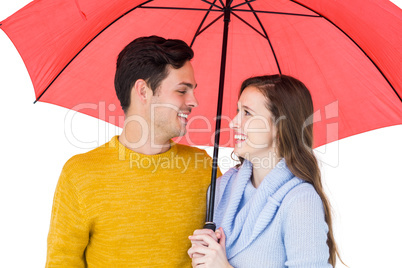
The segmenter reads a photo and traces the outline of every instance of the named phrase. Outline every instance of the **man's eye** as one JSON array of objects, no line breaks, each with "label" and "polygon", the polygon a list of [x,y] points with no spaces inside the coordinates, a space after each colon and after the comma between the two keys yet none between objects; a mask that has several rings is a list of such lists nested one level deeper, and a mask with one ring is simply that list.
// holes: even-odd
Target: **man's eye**
[{"label": "man's eye", "polygon": [[246,110],[244,110],[244,114],[247,115],[252,115]]}]

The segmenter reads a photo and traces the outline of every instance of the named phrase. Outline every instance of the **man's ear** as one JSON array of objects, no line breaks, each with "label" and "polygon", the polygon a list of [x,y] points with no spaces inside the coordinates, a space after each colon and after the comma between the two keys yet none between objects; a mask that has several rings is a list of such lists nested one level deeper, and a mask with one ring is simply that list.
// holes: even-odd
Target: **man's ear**
[{"label": "man's ear", "polygon": [[146,82],[142,79],[138,79],[135,83],[132,89],[132,94],[135,94],[135,96],[140,102],[145,103],[150,100],[150,99],[152,96],[152,91],[148,86]]}]

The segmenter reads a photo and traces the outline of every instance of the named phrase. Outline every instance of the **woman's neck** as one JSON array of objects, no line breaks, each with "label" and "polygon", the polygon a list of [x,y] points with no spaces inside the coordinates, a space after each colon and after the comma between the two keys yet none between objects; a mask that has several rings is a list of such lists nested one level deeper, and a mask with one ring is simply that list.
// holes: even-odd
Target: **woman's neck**
[{"label": "woman's neck", "polygon": [[264,179],[271,171],[277,164],[281,159],[282,158],[278,157],[276,153],[271,153],[266,156],[262,158],[256,159],[252,162],[253,166],[252,181],[254,188],[258,188],[261,183]]}]

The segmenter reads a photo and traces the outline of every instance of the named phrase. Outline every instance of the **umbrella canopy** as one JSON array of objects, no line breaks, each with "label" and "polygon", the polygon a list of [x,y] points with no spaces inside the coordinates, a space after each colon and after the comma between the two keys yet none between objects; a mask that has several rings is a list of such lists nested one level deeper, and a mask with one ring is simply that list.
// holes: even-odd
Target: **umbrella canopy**
[{"label": "umbrella canopy", "polygon": [[[212,145],[219,86],[224,87],[221,146],[231,146],[233,141],[227,126],[235,111],[238,91],[241,81],[250,76],[277,73],[289,74],[303,81],[312,92],[315,109],[315,147],[339,139],[369,130],[402,123],[402,79],[400,75],[402,52],[401,47],[402,11],[387,0],[327,1],[312,0],[246,1],[156,0],[152,1],[60,0],[35,0],[2,22],[1,27],[14,43],[25,63],[33,83],[37,100],[55,104],[82,112],[119,126],[123,126],[124,116],[114,92],[113,81],[116,57],[123,47],[136,37],[150,35],[158,35],[168,38],[179,38],[191,45],[195,52],[193,63],[198,84],[197,96],[201,105],[194,110],[188,126],[189,132],[179,142],[194,145]],[[228,27],[227,48],[223,50],[225,21]],[[220,80],[221,62],[226,75]]]},{"label": "umbrella canopy", "polygon": [[[18,99],[20,104],[27,101],[29,95],[19,91],[29,88],[27,77],[13,48],[9,46],[8,39],[1,42],[2,54],[0,64],[3,69],[1,83],[3,94],[2,117],[3,129],[1,137],[5,142],[2,147],[8,158],[8,162],[2,169],[5,179],[1,180],[3,191],[0,195],[2,209],[9,220],[0,223],[7,246],[3,247],[4,257],[2,263],[11,267],[18,261],[20,267],[38,266],[43,265],[43,260],[46,256],[45,248],[53,192],[59,173],[60,164],[68,159],[69,155],[86,152],[78,147],[95,148],[97,143],[89,145],[89,141],[97,140],[99,145],[108,141],[110,135],[115,135],[118,129],[112,131],[107,137],[103,137],[109,126],[98,131],[98,121],[79,115],[74,116],[74,128],[64,126],[62,120],[54,122],[65,117],[66,111],[59,107],[50,108],[47,104],[16,106],[9,102]],[[344,259],[350,267],[391,267],[398,262],[399,242],[402,234],[400,230],[401,220],[395,212],[401,202],[399,191],[401,185],[398,179],[400,160],[398,153],[401,148],[402,125],[391,127],[340,140],[337,159],[341,159],[336,168],[323,164],[323,174],[329,186],[337,214],[337,232]],[[20,1],[3,1],[0,10],[2,19],[28,0]],[[388,36],[390,28],[394,29],[391,38],[400,36],[400,24],[394,21],[382,29],[372,28],[377,32]],[[383,8],[377,8],[376,12],[369,13],[375,23],[381,23],[378,12],[384,12]],[[78,144],[66,137],[64,130],[72,132],[80,139]],[[395,65],[397,57],[387,52],[389,43],[384,42],[384,52]],[[400,19],[400,12],[395,14],[394,8],[386,4],[385,12]],[[374,5],[370,0],[362,4],[358,1],[360,13],[365,13],[367,5]],[[21,259],[16,248],[24,249],[27,257]],[[21,152],[23,151],[25,160],[21,169]],[[31,171],[40,169],[40,174],[33,175]],[[29,226],[25,225],[27,216],[31,218]],[[372,243],[365,242],[369,232]],[[210,103],[203,102],[195,111]],[[355,6],[355,1],[350,1],[347,6]],[[331,159],[324,159],[324,163],[333,163]],[[331,157],[330,151],[326,150],[327,157]],[[382,146],[372,146],[373,142]],[[361,23],[359,28],[368,23]],[[358,191],[360,198],[355,198]],[[23,118],[26,124],[20,123]],[[21,140],[15,144],[16,138]],[[319,3],[324,6],[329,3]],[[21,239],[27,242],[21,244]],[[339,0],[337,4],[342,5]]]}]

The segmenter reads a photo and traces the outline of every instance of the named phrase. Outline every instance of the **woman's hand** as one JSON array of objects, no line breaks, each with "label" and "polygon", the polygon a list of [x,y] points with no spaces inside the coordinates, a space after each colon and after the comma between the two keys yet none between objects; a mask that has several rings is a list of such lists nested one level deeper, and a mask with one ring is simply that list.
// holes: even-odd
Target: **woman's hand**
[{"label": "woman's hand", "polygon": [[[198,229],[194,231],[193,236],[196,235],[208,235],[214,239],[215,241],[219,241],[220,237],[220,232],[219,230],[215,232],[209,229]],[[204,256],[203,254],[193,253],[190,255],[189,253],[190,258],[195,258]],[[207,244],[200,240],[201,241],[191,241],[193,247],[194,244],[200,244],[206,246],[207,246]]]},{"label": "woman's hand", "polygon": [[[226,255],[226,251],[225,244],[226,238],[223,230],[221,227],[214,233],[213,231],[204,229],[202,230],[196,230],[193,235],[189,237],[192,243],[192,247],[188,251],[189,256],[192,258],[192,267],[207,267],[205,268],[213,267],[231,267],[227,259]],[[216,241],[219,240],[219,242]]]}]

